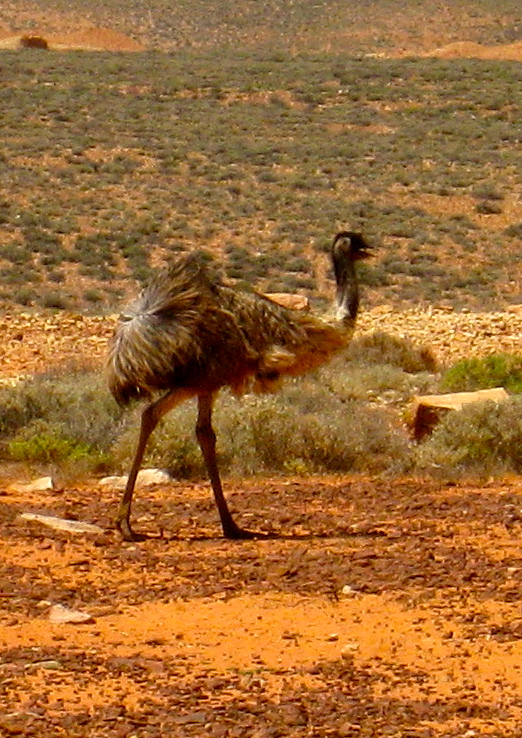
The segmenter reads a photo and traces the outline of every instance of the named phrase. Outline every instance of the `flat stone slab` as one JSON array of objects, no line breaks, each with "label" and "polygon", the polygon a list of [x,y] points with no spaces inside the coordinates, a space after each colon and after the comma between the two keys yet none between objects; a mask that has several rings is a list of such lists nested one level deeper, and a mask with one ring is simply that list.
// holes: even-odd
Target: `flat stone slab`
[{"label": "flat stone slab", "polygon": [[419,396],[414,401],[411,415],[412,419],[413,432],[415,440],[421,440],[426,436],[430,434],[441,419],[449,410],[458,411],[468,404],[487,401],[502,402],[510,397],[504,388],[500,387],[469,392],[451,393],[436,395]]},{"label": "flat stone slab", "polygon": [[64,519],[37,513],[25,512],[19,516],[20,519],[28,521],[37,522],[57,530],[60,530],[75,533],[103,533],[104,529],[97,525],[90,523],[80,521]]}]

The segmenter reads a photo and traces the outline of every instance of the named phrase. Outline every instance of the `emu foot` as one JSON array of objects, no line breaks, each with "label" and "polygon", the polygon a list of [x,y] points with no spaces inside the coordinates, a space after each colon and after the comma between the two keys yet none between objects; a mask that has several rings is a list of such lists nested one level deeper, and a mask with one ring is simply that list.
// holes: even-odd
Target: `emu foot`
[{"label": "emu foot", "polygon": [[131,527],[128,519],[124,518],[125,519],[116,519],[116,527],[120,533],[124,541],[131,542],[138,542],[146,540],[147,537],[144,535],[135,533]]},{"label": "emu foot", "polygon": [[253,532],[248,530],[243,529],[234,524],[232,525],[223,526],[224,537],[231,540],[249,540],[261,538],[265,538],[267,536],[265,534]]}]

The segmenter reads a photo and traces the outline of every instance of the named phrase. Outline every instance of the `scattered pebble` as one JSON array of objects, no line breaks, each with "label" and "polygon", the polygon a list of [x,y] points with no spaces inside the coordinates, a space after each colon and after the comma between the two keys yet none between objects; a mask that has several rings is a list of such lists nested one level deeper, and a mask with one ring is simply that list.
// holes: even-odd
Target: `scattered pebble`
[{"label": "scattered pebble", "polygon": [[28,483],[14,483],[9,487],[9,491],[17,493],[38,492],[48,492],[55,491],[55,484],[53,478],[50,476],[45,476]]},{"label": "scattered pebble", "polygon": [[[138,487],[145,487],[157,484],[164,484],[172,482],[172,478],[169,473],[163,470],[151,468],[152,469],[142,469],[138,474],[136,485]],[[114,490],[121,490],[125,488],[128,476],[109,476],[102,478],[99,482],[100,486],[108,487]]]},{"label": "scattered pebble", "polygon": [[359,650],[359,643],[355,641],[347,641],[341,649],[341,656],[347,656],[352,655]]},{"label": "scattered pebble", "polygon": [[47,660],[38,662],[28,664],[26,668],[30,669],[34,669],[38,668],[48,670],[57,670],[62,669],[62,664],[57,660]]},{"label": "scattered pebble", "polygon": [[51,607],[49,613],[49,621],[55,623],[69,623],[78,624],[95,622],[94,618],[89,614],[81,611],[72,610],[60,604],[56,604]]},{"label": "scattered pebble", "polygon": [[52,516],[27,512],[21,514],[19,517],[24,520],[36,522],[43,524],[55,529],[75,533],[103,533],[104,529],[97,525],[80,521],[64,519]]}]

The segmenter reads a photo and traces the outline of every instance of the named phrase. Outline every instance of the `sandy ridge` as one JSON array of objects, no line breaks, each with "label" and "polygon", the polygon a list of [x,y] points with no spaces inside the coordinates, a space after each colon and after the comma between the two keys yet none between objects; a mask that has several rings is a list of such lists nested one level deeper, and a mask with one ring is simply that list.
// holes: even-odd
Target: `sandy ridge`
[{"label": "sandy ridge", "polygon": [[51,33],[47,31],[14,32],[4,28],[0,28],[0,49],[16,49],[21,47],[23,38],[34,38],[43,39],[50,50],[75,50],[121,52],[137,52],[145,50],[145,46],[131,38],[114,30],[96,27],[67,33]]}]

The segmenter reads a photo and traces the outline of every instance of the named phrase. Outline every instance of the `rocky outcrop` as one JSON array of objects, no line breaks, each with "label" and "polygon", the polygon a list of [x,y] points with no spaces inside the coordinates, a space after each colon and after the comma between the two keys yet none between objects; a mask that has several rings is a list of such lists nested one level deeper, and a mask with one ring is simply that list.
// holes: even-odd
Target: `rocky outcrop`
[{"label": "rocky outcrop", "polygon": [[502,402],[510,397],[504,388],[493,388],[469,392],[452,393],[439,395],[429,395],[417,397],[414,402],[411,417],[412,433],[416,441],[420,441],[430,434],[443,417],[450,411],[459,411],[465,406],[473,403],[489,401]]}]

